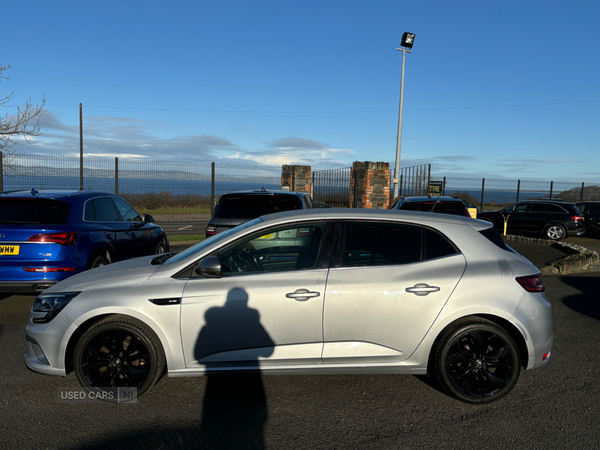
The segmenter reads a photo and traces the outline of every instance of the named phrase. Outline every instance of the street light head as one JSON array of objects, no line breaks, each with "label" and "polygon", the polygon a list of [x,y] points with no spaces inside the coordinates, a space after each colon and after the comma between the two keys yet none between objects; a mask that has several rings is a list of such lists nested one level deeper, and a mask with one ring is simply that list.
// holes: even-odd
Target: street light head
[{"label": "street light head", "polygon": [[416,35],[414,33],[404,32],[402,36],[402,40],[401,41],[400,46],[403,47],[411,49],[413,46],[414,40]]}]

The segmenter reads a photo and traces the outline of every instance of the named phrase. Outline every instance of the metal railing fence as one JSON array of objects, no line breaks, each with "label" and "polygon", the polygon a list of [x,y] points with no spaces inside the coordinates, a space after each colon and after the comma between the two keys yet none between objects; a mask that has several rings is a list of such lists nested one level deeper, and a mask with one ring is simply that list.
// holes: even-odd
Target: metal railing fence
[{"label": "metal railing fence", "polygon": [[314,203],[318,205],[325,205],[338,208],[346,208],[350,207],[350,191],[351,167],[327,170],[316,170],[312,172],[312,195]]},{"label": "metal railing fence", "polygon": [[[163,220],[180,220],[192,214],[210,217],[216,200],[223,193],[236,190],[281,189],[282,168],[278,166],[160,161],[135,158],[119,158],[88,156],[84,158],[83,179],[80,172],[80,160],[78,156],[40,155],[20,154],[11,156],[9,167],[3,167],[3,159],[0,151],[0,191],[29,189],[46,190],[79,190],[80,186],[87,190],[102,190],[114,192],[124,196],[142,212],[161,210],[171,210],[161,218],[161,213],[154,212],[156,217]],[[401,168],[399,176],[400,196],[427,195],[430,180],[443,181],[443,192],[447,195],[456,195],[483,208],[509,204],[518,200],[559,198],[573,202],[588,200],[600,200],[600,183],[589,183],[450,177],[433,177],[430,164]],[[312,170],[312,194],[315,202],[335,207],[350,207],[350,191],[351,167],[328,170]]]}]

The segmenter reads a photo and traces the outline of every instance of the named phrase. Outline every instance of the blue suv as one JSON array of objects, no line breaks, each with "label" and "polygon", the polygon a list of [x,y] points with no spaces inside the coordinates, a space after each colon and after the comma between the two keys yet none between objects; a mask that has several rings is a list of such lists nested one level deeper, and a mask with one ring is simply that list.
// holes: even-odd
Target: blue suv
[{"label": "blue suv", "polygon": [[119,196],[109,192],[91,191],[30,191],[0,192],[0,292],[37,293],[70,276],[88,269],[139,256],[168,252],[169,243],[163,228],[153,223],[154,219],[149,215],[140,216],[131,205]]}]

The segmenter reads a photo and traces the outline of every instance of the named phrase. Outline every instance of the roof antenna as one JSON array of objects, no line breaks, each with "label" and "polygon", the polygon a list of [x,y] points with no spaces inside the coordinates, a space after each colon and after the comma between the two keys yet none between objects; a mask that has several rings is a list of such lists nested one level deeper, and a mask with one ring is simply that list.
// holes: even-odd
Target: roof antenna
[{"label": "roof antenna", "polygon": [[266,192],[266,190],[263,185],[262,190],[264,192]]},{"label": "roof antenna", "polygon": [[31,194],[33,195],[35,195],[39,192],[37,191],[33,188],[32,187]]}]

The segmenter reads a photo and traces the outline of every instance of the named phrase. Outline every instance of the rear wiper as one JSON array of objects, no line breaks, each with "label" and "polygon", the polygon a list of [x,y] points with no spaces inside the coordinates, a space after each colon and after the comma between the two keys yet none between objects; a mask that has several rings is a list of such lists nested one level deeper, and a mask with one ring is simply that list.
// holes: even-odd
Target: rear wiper
[{"label": "rear wiper", "polygon": [[28,221],[24,221],[10,220],[0,219],[0,223],[5,224],[41,224],[41,222]]}]

